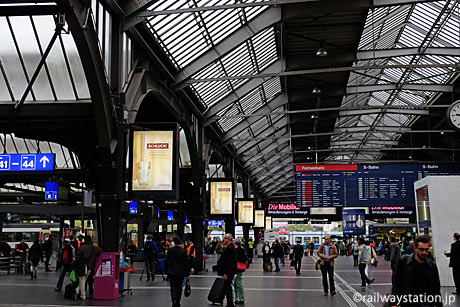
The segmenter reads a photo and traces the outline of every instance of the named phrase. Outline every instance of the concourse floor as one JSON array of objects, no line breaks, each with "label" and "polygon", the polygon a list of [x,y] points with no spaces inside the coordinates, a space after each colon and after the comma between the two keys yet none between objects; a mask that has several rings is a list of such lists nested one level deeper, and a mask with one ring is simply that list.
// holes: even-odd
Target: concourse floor
[{"label": "concourse floor", "polygon": [[[244,274],[244,279],[246,301],[244,306],[265,306],[292,307],[307,306],[330,307],[375,307],[384,305],[374,299],[378,294],[385,295],[390,291],[391,271],[389,263],[381,259],[378,267],[374,269],[375,282],[366,288],[361,288],[360,276],[357,267],[353,267],[353,258],[344,256],[337,258],[335,270],[336,296],[324,296],[322,288],[321,273],[314,269],[315,257],[304,257],[300,276],[296,276],[295,271],[289,269],[287,260],[285,267],[281,266],[281,272],[262,272],[262,258],[254,258],[254,263]],[[171,306],[169,287],[168,281],[162,280],[161,275],[157,275],[154,282],[148,282],[139,280],[143,264],[137,263],[135,272],[131,273],[131,287],[133,291],[133,296],[127,295],[116,300],[103,301],[99,300],[73,301],[64,299],[63,290],[59,293],[54,291],[58,276],[58,272],[51,272],[45,273],[43,269],[39,270],[38,279],[32,280],[27,276],[11,274],[7,275],[0,270],[0,307],[7,306],[106,306]],[[211,266],[217,262],[215,256],[211,255],[207,265],[210,271],[191,276],[192,293],[190,297],[182,299],[182,307],[213,306],[206,300],[209,290],[216,276],[216,272],[211,272]],[[361,294],[371,295],[372,299],[364,302],[359,298]],[[453,297],[457,300],[448,306],[460,306],[460,297]],[[455,288],[443,288],[441,292],[450,294]],[[69,282],[67,274],[65,284]]]}]

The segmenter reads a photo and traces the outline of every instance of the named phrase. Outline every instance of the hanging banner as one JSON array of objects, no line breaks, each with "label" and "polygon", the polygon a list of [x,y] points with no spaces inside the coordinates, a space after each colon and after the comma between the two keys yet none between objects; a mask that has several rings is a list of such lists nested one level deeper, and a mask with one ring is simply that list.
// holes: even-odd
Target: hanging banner
[{"label": "hanging banner", "polygon": [[210,215],[233,215],[233,180],[228,179],[225,181],[210,181]]},{"label": "hanging banner", "polygon": [[265,219],[265,229],[272,229],[272,217],[270,216],[266,216]]},{"label": "hanging banner", "polygon": [[365,219],[365,209],[349,209],[343,208],[342,214],[343,220],[343,235],[362,235],[366,234]]},{"label": "hanging banner", "polygon": [[238,199],[237,201],[237,205],[238,213],[237,218],[238,224],[253,224],[254,222],[254,200],[252,199]]},{"label": "hanging banner", "polygon": [[164,191],[173,189],[173,149],[174,131],[134,131],[133,136],[133,145],[132,190],[143,191]]},{"label": "hanging banner", "polygon": [[254,227],[257,227],[264,228],[265,213],[264,210],[255,210],[255,216]]}]

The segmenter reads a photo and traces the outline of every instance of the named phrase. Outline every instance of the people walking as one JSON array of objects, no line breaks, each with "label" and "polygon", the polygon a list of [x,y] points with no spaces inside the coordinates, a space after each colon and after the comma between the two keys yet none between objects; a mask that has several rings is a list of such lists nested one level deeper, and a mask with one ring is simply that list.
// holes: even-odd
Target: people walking
[{"label": "people walking", "polygon": [[254,252],[254,243],[251,237],[248,242],[247,249],[247,253],[249,264],[252,264]]},{"label": "people walking", "polygon": [[370,284],[370,279],[366,276],[365,272],[366,266],[368,262],[368,250],[365,245],[365,242],[363,238],[360,238],[359,241],[358,261],[360,274],[362,283],[361,284],[362,287],[366,287],[366,284]]},{"label": "people walking", "polygon": [[155,271],[154,262],[157,261],[156,257],[158,250],[157,244],[153,240],[153,239],[152,235],[148,235],[143,249],[145,266],[146,269],[147,279],[146,281],[149,282],[150,280],[154,281],[155,279]]},{"label": "people walking", "polygon": [[29,252],[29,260],[31,268],[31,279],[37,278],[37,273],[38,265],[42,256],[42,251],[41,247],[39,243],[39,239],[35,239],[35,240],[32,246],[30,247]]},{"label": "people walking", "polygon": [[453,294],[460,294],[460,234],[458,233],[454,233],[453,238],[454,236],[454,243],[451,244],[451,249],[449,253],[448,254],[445,250],[444,253],[447,257],[450,257],[449,266],[449,267],[453,267],[452,268],[453,277],[456,290]]},{"label": "people walking", "polygon": [[71,272],[72,268],[72,264],[75,258],[75,250],[73,246],[71,245],[71,241],[68,237],[64,241],[64,245],[61,250],[58,256],[58,260],[60,264],[60,272],[59,277],[55,291],[61,291],[62,285],[67,272]]},{"label": "people walking", "polygon": [[[233,284],[235,292],[235,297],[234,299],[236,304],[244,304],[245,300],[245,296],[243,278],[243,273],[246,268],[240,268],[239,269],[237,265],[237,272]],[[235,247],[236,259],[237,263],[244,264],[248,264],[248,259],[246,251],[244,247],[238,239],[235,242]]]},{"label": "people walking", "polygon": [[265,241],[262,247],[263,268],[266,272],[266,269],[271,262],[270,258],[271,256],[271,249],[268,241]]},{"label": "people walking", "polygon": [[371,283],[373,283],[375,279],[374,276],[374,268],[378,263],[377,253],[375,249],[368,240],[365,243],[367,250],[367,259],[368,261],[366,265],[366,274]]},{"label": "people walking", "polygon": [[296,275],[300,275],[301,268],[301,264],[304,253],[304,249],[302,245],[301,244],[301,240],[297,240],[296,243],[298,243],[294,246],[293,251],[293,255],[294,267],[296,271]]},{"label": "people walking", "polygon": [[45,272],[51,272],[51,270],[49,268],[50,261],[53,250],[53,236],[54,235],[50,234],[47,240],[43,243],[42,248],[45,255]]},{"label": "people walking", "polygon": [[137,247],[132,240],[128,240],[127,251],[127,257],[129,260],[129,262],[130,266],[134,266],[134,263],[138,249]]},{"label": "people walking", "polygon": [[[427,235],[418,236],[415,242],[415,252],[409,255],[407,254],[401,257],[396,267],[392,288],[392,293],[394,298],[399,297],[405,297],[407,301],[402,302],[399,306],[403,307],[408,306],[442,306],[442,298],[440,292],[440,279],[436,262],[428,257],[430,247],[431,237]],[[417,301],[410,301],[411,297],[416,299],[413,299]],[[391,302],[393,306],[395,302]]]},{"label": "people walking", "polygon": [[358,263],[359,249],[358,242],[355,241],[352,245],[352,251],[354,263],[355,268],[357,266],[358,266],[359,261]]},{"label": "people walking", "polygon": [[82,243],[76,254],[75,260],[76,266],[76,274],[79,281],[79,285],[78,290],[80,294],[78,297],[83,300],[87,299],[86,298],[86,285],[89,289],[89,297],[92,297],[93,293],[94,278],[95,260],[96,256],[102,253],[102,249],[93,245],[92,246],[92,241],[91,236],[87,235],[84,238],[84,242]]},{"label": "people walking", "polygon": [[195,246],[189,237],[186,241],[185,247],[186,249],[188,262],[188,266],[191,271],[193,268],[193,273],[196,274],[196,257]]},{"label": "people walking", "polygon": [[26,260],[27,253],[29,249],[29,245],[26,243],[24,238],[22,238],[20,242],[17,246],[15,250],[16,257],[17,255],[19,259],[19,266],[18,273],[23,273],[24,266],[26,262],[27,258]]},{"label": "people walking", "polygon": [[236,273],[236,255],[235,248],[233,242],[233,238],[232,234],[228,233],[224,237],[224,248],[222,256],[219,259],[217,264],[218,266],[218,275],[221,276],[224,281],[224,290],[225,296],[227,300],[227,307],[234,306],[233,302],[232,289],[232,281]]},{"label": "people walking", "polygon": [[395,274],[396,268],[398,264],[400,257],[400,248],[398,244],[397,242],[396,244],[396,239],[394,235],[390,235],[388,241],[389,239],[390,245],[390,257],[392,273],[392,282],[393,282]]},{"label": "people walking", "polygon": [[328,276],[329,278],[329,283],[330,293],[332,297],[336,294],[334,280],[334,259],[338,256],[337,249],[333,243],[330,236],[326,236],[323,242],[318,249],[317,254],[321,259],[320,265],[321,269],[323,286],[324,294],[326,297],[328,294]]},{"label": "people walking", "polygon": [[184,278],[190,275],[189,263],[187,255],[187,251],[181,247],[181,240],[177,236],[173,238],[174,247],[168,248],[166,265],[167,269],[168,278],[170,283],[170,290],[172,305],[174,307],[179,307],[181,299],[182,293],[182,285],[184,281]]}]

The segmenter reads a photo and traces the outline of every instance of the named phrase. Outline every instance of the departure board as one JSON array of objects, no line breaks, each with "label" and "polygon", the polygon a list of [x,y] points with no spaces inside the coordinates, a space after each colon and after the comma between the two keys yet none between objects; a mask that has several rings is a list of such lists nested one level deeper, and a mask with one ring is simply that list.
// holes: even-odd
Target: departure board
[{"label": "departure board", "polygon": [[297,205],[304,207],[316,206],[357,207],[386,206],[398,206],[411,207],[415,206],[413,183],[418,180],[428,175],[460,175],[460,164],[451,164],[441,163],[439,164],[340,164],[318,165],[296,165],[296,191]]}]

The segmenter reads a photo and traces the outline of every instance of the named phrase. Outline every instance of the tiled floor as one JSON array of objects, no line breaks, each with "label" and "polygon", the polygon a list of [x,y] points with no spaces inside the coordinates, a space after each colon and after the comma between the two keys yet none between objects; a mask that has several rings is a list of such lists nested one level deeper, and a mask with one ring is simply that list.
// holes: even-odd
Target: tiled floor
[{"label": "tiled floor", "polygon": [[[246,300],[245,306],[264,306],[291,307],[309,306],[340,307],[344,306],[357,307],[365,307],[382,306],[382,302],[371,302],[359,300],[359,294],[369,294],[375,299],[375,294],[384,295],[390,291],[391,270],[388,263],[382,260],[374,271],[375,275],[375,283],[365,289],[361,288],[360,277],[351,257],[339,257],[336,262],[335,275],[335,280],[338,292],[335,297],[325,297],[322,290],[321,273],[314,269],[314,259],[306,256],[303,260],[301,275],[296,277],[295,271],[289,269],[288,265],[284,266],[279,273],[269,273],[262,271],[262,259],[254,259],[254,264],[244,274],[244,280]],[[115,300],[102,301],[98,300],[74,301],[64,299],[63,292],[58,293],[53,290],[58,276],[56,272],[46,273],[40,270],[38,279],[32,280],[25,276],[0,274],[0,306],[76,306],[80,305],[93,306],[153,306],[158,307],[171,306],[168,282],[162,280],[161,275],[157,275],[156,281],[147,283],[139,280],[143,264],[139,263],[136,270],[131,276],[132,296],[128,295]],[[217,274],[210,271],[191,276],[192,292],[190,297],[182,299],[182,306],[210,306],[207,297],[210,288]],[[216,260],[212,256],[207,265],[209,269]],[[442,288],[443,292],[450,293],[455,289]],[[460,306],[458,301],[449,306]]]}]

